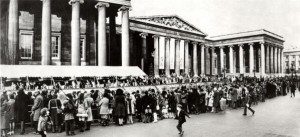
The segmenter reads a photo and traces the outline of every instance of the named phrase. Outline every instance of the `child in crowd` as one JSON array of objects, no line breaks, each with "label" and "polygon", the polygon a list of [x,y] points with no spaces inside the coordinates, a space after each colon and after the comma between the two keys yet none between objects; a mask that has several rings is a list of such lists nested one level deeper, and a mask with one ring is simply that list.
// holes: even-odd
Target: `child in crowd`
[{"label": "child in crowd", "polygon": [[14,135],[15,127],[15,103],[14,94],[9,94],[9,101],[7,103],[7,114],[9,122],[10,132],[9,130],[8,135]]},{"label": "child in crowd", "polygon": [[178,129],[180,135],[182,135],[184,132],[182,128],[182,124],[185,122],[186,122],[185,116],[189,117],[187,118],[192,118],[183,110],[182,109],[182,105],[178,104],[177,107],[177,113],[176,118],[178,121],[177,129]]},{"label": "child in crowd", "polygon": [[45,130],[47,130],[46,126],[47,128],[47,124],[49,113],[49,112],[47,108],[43,108],[40,112],[40,115],[38,123],[38,130],[41,136],[42,137],[46,137],[47,133],[47,131]]}]

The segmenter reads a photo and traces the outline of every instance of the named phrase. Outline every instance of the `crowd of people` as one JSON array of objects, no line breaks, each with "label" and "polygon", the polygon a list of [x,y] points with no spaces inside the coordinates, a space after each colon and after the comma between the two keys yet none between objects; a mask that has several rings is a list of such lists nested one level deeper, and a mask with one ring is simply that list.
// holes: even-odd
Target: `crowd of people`
[{"label": "crowd of people", "polygon": [[179,103],[183,110],[189,114],[214,113],[228,109],[234,109],[243,108],[246,116],[248,108],[254,116],[255,111],[251,109],[251,105],[258,105],[259,102],[264,102],[266,98],[272,98],[281,95],[286,95],[289,91],[294,97],[296,88],[300,88],[299,81],[291,80],[284,78],[271,78],[267,79],[249,78],[237,78],[228,80],[223,79],[223,82],[212,82],[197,86],[196,84],[189,87],[181,86],[175,89],[171,89],[167,87],[161,90],[155,89],[151,89],[144,91],[126,91],[125,88],[120,88],[114,91],[107,88],[102,92],[96,89],[88,91],[75,91],[71,93],[65,93],[60,88],[50,89],[44,89],[25,93],[24,88],[20,87],[16,92],[4,91],[1,96],[1,136],[6,136],[15,134],[15,124],[20,125],[20,134],[24,134],[26,131],[25,123],[30,122],[35,134],[45,136],[50,131],[53,133],[59,133],[65,131],[67,135],[75,135],[76,128],[81,132],[89,131],[92,123],[99,123],[103,126],[108,126],[111,124],[116,124],[121,126],[125,124],[132,124],[136,122],[150,123],[165,119],[175,118],[177,114],[177,106]]}]

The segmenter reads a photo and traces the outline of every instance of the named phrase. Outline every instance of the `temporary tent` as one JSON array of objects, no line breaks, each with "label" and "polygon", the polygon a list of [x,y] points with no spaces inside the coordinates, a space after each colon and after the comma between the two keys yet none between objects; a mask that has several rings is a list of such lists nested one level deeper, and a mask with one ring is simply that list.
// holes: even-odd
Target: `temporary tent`
[{"label": "temporary tent", "polygon": [[120,77],[129,76],[143,76],[147,75],[138,67],[134,66],[123,67],[119,66],[50,66],[28,65],[0,65],[0,77],[12,78],[27,77],[43,77],[41,78],[48,77],[95,77],[116,76],[122,76]]}]

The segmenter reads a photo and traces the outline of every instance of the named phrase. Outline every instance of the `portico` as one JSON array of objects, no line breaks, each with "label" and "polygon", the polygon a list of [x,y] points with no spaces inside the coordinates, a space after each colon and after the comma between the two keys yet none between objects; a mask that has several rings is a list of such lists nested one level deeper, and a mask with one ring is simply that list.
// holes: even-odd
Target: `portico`
[{"label": "portico", "polygon": [[219,74],[225,71],[227,75],[233,75],[256,76],[278,76],[282,74],[282,67],[281,56],[277,55],[282,54],[283,44],[284,42],[283,37],[280,36],[265,30],[258,30],[256,31],[252,31],[233,34],[212,37],[208,40],[212,40],[209,43],[211,47],[218,48],[220,49],[218,55],[220,57],[218,61],[219,62],[217,66]]},{"label": "portico", "polygon": [[[136,54],[143,53],[143,55],[132,55],[137,57],[132,65],[143,66],[148,66],[149,68],[142,67],[144,71],[151,75],[152,74],[157,77],[165,74],[168,78],[171,75],[175,75],[187,74],[191,76],[197,76],[206,74],[201,68],[205,64],[201,57],[202,51],[205,44],[204,36],[205,38],[206,34],[192,25],[175,15],[173,16],[160,16],[138,17],[134,17],[130,18],[130,28],[134,40],[135,39],[143,39],[138,43],[132,43],[131,47],[139,46],[140,50],[132,53]],[[138,46],[140,42],[143,45]],[[139,36],[135,37],[137,33]],[[146,53],[141,51],[146,51]],[[144,64],[147,62],[149,64]]]}]

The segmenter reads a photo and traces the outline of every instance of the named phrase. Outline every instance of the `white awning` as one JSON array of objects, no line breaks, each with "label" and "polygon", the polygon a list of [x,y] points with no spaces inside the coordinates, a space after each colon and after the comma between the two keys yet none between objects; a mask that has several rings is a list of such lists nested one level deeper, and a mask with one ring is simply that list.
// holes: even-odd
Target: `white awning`
[{"label": "white awning", "polygon": [[139,67],[135,66],[130,66],[126,67],[120,66],[49,66],[27,65],[0,65],[0,77],[14,78],[25,77],[96,77],[115,76],[119,76],[123,77],[128,76],[144,76],[146,75]]}]

